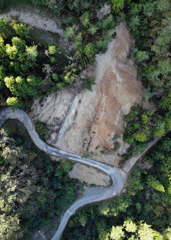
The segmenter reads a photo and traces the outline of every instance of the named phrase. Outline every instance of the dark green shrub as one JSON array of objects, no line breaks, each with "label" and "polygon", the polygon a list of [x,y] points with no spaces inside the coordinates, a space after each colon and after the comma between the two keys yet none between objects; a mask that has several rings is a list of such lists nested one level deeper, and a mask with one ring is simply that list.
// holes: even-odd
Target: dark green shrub
[{"label": "dark green shrub", "polygon": [[39,121],[38,120],[35,124],[35,127],[36,131],[39,135],[42,140],[47,140],[49,137],[49,131],[45,125],[45,124]]},{"label": "dark green shrub", "polygon": [[4,10],[5,2],[5,0],[1,0],[0,3],[0,13]]},{"label": "dark green shrub", "polygon": [[133,149],[133,152],[137,153],[135,154],[141,153],[145,151],[147,147],[147,144],[143,143],[141,143],[137,144]]},{"label": "dark green shrub", "polygon": [[114,142],[114,146],[113,151],[117,151],[120,147],[120,143],[117,141],[118,142]]},{"label": "dark green shrub", "polygon": [[89,61],[92,62],[93,62],[93,61],[95,57],[96,52],[96,48],[94,44],[93,43],[89,43],[85,46],[84,51],[85,53],[88,58]]},{"label": "dark green shrub", "polygon": [[92,87],[95,83],[94,79],[95,81],[95,78],[94,77],[90,77],[89,79],[85,81],[85,85],[88,90],[92,91]]}]

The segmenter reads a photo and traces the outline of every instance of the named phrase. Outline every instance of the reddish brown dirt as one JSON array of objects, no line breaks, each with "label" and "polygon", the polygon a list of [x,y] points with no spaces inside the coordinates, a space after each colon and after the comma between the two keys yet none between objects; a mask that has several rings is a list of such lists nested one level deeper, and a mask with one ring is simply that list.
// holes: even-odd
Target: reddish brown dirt
[{"label": "reddish brown dirt", "polygon": [[98,155],[99,151],[105,150],[112,151],[113,145],[113,136],[117,133],[123,133],[123,122],[122,115],[128,113],[131,106],[136,102],[140,103],[142,98],[138,95],[142,90],[141,82],[137,82],[136,75],[137,77],[137,72],[132,59],[128,59],[129,49],[133,45],[133,41],[131,41],[130,35],[126,28],[125,23],[119,27],[117,32],[117,36],[114,43],[113,51],[114,57],[108,69],[105,73],[101,81],[98,85],[97,89],[98,89],[99,102],[95,110],[94,119],[95,119],[91,127],[90,133],[92,138],[90,144],[89,151],[96,153]]}]

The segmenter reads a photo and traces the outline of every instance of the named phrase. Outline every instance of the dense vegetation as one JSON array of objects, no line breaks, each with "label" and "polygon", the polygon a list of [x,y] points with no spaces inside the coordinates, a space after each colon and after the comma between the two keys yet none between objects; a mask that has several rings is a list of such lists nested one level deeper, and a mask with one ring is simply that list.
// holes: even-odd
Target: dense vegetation
[{"label": "dense vegetation", "polygon": [[41,96],[46,93],[63,87],[70,83],[69,81],[64,78],[64,71],[68,64],[71,63],[64,53],[60,52],[58,48],[54,46],[44,46],[40,43],[36,43],[33,39],[29,37],[29,27],[23,24],[18,22],[13,18],[10,23],[1,18],[0,22],[0,84],[1,104],[3,105],[7,104],[8,106],[25,107],[30,101],[33,98]]},{"label": "dense vegetation", "polygon": [[43,224],[53,218],[55,220],[60,216],[61,212],[65,211],[77,197],[75,193],[80,191],[81,186],[77,180],[70,179],[67,172],[72,169],[72,163],[64,159],[60,162],[52,162],[51,158],[36,147],[33,143],[24,127],[17,121],[9,120],[0,131],[0,183],[0,239],[4,240],[15,239],[31,240],[33,231],[38,225]]},{"label": "dense vegetation", "polygon": [[[155,102],[157,109],[156,111],[148,111],[139,106],[134,106],[125,118],[127,125],[124,137],[125,141],[135,146],[135,152],[144,150],[146,143],[155,138],[163,136],[168,131],[171,129],[170,85],[171,72],[170,51],[170,45],[171,37],[169,27],[170,29],[171,13],[171,3],[167,0],[162,0],[158,1],[139,1],[134,3],[132,2],[130,6],[126,6],[124,10],[126,14],[125,18],[132,33],[136,41],[136,46],[132,52],[135,58],[138,68],[138,80],[140,79],[146,89],[143,95],[144,99]],[[136,121],[132,121],[133,118]]]},{"label": "dense vegetation", "polygon": [[119,240],[126,239],[134,240],[132,239],[141,240],[169,240],[171,237],[171,179],[171,145],[170,134],[161,140],[150,153],[145,156],[145,160],[152,164],[151,168],[142,170],[137,166],[129,176],[127,186],[127,193],[123,193],[113,200],[107,201],[97,206],[89,206],[80,211],[73,217],[71,219],[63,235],[62,239],[78,239],[85,240],[89,239],[96,240]]},{"label": "dense vegetation", "polygon": [[[110,12],[110,7],[106,12],[104,11],[97,16],[96,10],[99,9],[105,1],[88,1],[84,3],[75,1],[76,2],[69,1],[67,6],[73,14],[67,14],[66,18],[65,29],[66,40],[74,41],[73,50],[72,52],[66,54],[66,52],[60,48],[53,46],[45,46],[29,36],[29,27],[21,23],[14,19],[9,23],[2,19],[0,19],[0,49],[1,53],[0,60],[0,83],[1,105],[5,105],[23,108],[29,104],[33,98],[42,96],[50,92],[81,80],[79,73],[90,63],[94,61],[96,52],[105,51],[109,41],[111,41],[114,35],[115,23],[113,16]],[[66,3],[67,2],[61,1],[56,4],[55,1],[31,1],[34,3],[45,4],[56,13],[61,14]],[[89,79],[84,79],[83,86],[85,86],[91,91],[91,86],[94,82],[94,78],[90,77]],[[1,7],[5,6],[5,2],[3,3]]]}]

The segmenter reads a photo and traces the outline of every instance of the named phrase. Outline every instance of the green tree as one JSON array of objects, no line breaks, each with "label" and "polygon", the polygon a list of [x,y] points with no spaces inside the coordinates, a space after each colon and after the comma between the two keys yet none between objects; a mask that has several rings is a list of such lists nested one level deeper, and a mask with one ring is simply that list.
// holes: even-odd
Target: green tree
[{"label": "green tree", "polygon": [[37,77],[31,75],[27,77],[27,82],[32,86],[41,86],[42,84],[42,78],[41,77],[35,78]]},{"label": "green tree", "polygon": [[151,92],[151,88],[147,88],[149,89],[145,89],[143,95],[143,97],[147,100],[151,99],[154,94],[155,93]]},{"label": "green tree", "polygon": [[4,88],[5,85],[3,81],[0,80],[0,90]]},{"label": "green tree", "polygon": [[124,5],[124,0],[118,0],[120,1],[116,0],[111,0],[110,3],[112,7],[113,12],[116,14],[118,13],[123,9]]},{"label": "green tree", "polygon": [[147,223],[140,222],[140,224],[138,228],[138,236],[140,240],[144,240],[148,239],[149,240],[153,240],[153,235],[154,237],[153,230],[152,231],[151,226],[146,224]]},{"label": "green tree", "polygon": [[14,23],[13,29],[15,30],[16,34],[20,36],[22,38],[26,38],[29,33],[30,28],[28,25],[28,27],[24,24],[20,23],[16,23],[15,25]]},{"label": "green tree", "polygon": [[157,10],[160,12],[164,12],[168,10],[169,8],[169,0],[157,0],[156,4],[157,2]]},{"label": "green tree", "polygon": [[110,27],[113,22],[114,24],[114,19],[112,14],[111,14],[105,18],[102,22],[102,28],[105,29],[106,29]]},{"label": "green tree", "polygon": [[165,110],[171,110],[171,92],[169,92],[167,96],[166,98],[165,96],[165,100],[163,100],[159,101],[159,107]]},{"label": "green tree", "polygon": [[85,26],[83,27],[87,27],[90,23],[90,19],[89,21],[90,15],[89,17],[89,12],[85,12],[80,18],[81,23]]},{"label": "green tree", "polygon": [[52,79],[57,82],[58,82],[60,78],[58,74],[56,73],[52,73]]},{"label": "green tree", "polygon": [[129,24],[130,28],[134,31],[136,31],[138,27],[140,24],[140,17],[138,16],[134,16],[130,19]]},{"label": "green tree", "polygon": [[19,91],[18,93],[18,88],[15,80],[13,76],[9,77],[5,77],[4,81],[6,86],[8,87],[6,88],[9,88],[12,94],[16,96],[20,96]]},{"label": "green tree", "polygon": [[16,46],[11,46],[10,44],[6,44],[6,52],[11,60],[15,60],[17,58],[18,50]]},{"label": "green tree", "polygon": [[130,177],[128,177],[128,182],[129,186],[128,191],[129,195],[135,196],[133,195],[135,195],[137,190],[143,189],[143,187],[141,179],[141,171],[140,173],[139,169],[136,168],[132,173]]},{"label": "green tree", "polygon": [[130,219],[124,221],[124,225],[122,226],[124,226],[126,231],[128,232],[132,232],[132,233],[136,232],[137,228],[136,224]]},{"label": "green tree", "polygon": [[171,238],[171,228],[169,226],[164,232],[164,240],[170,240]]},{"label": "green tree", "polygon": [[1,35],[5,35],[5,31],[6,31],[8,26],[8,22],[6,21],[2,18],[0,18],[0,33]]},{"label": "green tree", "polygon": [[48,50],[50,54],[56,55],[55,54],[57,53],[57,49],[56,46],[49,46]]},{"label": "green tree", "polygon": [[25,40],[22,39],[17,37],[13,37],[11,41],[12,41],[13,46],[16,46],[17,50],[23,53],[25,50],[26,44]]},{"label": "green tree", "polygon": [[142,208],[141,204],[140,203],[136,203],[135,205],[138,212],[140,212]]},{"label": "green tree", "polygon": [[84,52],[85,50],[85,53],[91,63],[93,60],[94,60],[96,52],[96,49],[93,43],[88,43],[85,47]]},{"label": "green tree", "polygon": [[140,142],[143,142],[147,140],[147,136],[145,132],[139,132],[135,134],[135,139]]},{"label": "green tree", "polygon": [[157,180],[155,176],[149,175],[148,175],[147,179],[147,183],[149,186],[150,187],[151,187],[156,190],[161,192],[165,192],[165,190],[163,186],[159,181],[160,180]]},{"label": "green tree", "polygon": [[157,3],[153,2],[155,3],[151,2],[145,2],[147,3],[143,4],[143,12],[146,16],[151,17],[153,14],[155,10],[155,4]]},{"label": "green tree", "polygon": [[0,80],[4,81],[4,79],[6,76],[6,69],[2,64],[0,67]]},{"label": "green tree", "polygon": [[35,62],[38,55],[37,46],[36,45],[34,46],[29,46],[31,47],[26,46],[26,57],[28,61],[30,61]]},{"label": "green tree", "polygon": [[116,216],[121,212],[126,212],[127,210],[127,209],[131,203],[131,199],[129,195],[123,195],[125,194],[121,195],[108,204],[109,205],[105,207],[101,210],[100,211],[101,214],[108,217],[111,216]]},{"label": "green tree", "polygon": [[123,229],[123,227],[121,226],[115,226],[117,227],[113,226],[112,227],[112,232],[111,230],[110,238],[114,240],[120,240],[124,239],[125,235]]},{"label": "green tree", "polygon": [[72,27],[67,27],[65,31],[65,35],[66,39],[69,39],[73,37],[74,35],[74,26]]},{"label": "green tree", "polygon": [[136,55],[136,59],[137,63],[141,63],[143,61],[148,59],[149,57],[148,52],[146,51],[138,51]]},{"label": "green tree", "polygon": [[1,0],[0,5],[0,14],[1,12],[4,8],[5,2],[5,0]]},{"label": "green tree", "polygon": [[82,51],[83,50],[82,43],[83,45],[82,40],[83,42],[82,34],[80,31],[76,37],[75,36],[75,41],[74,46],[73,44],[74,49]]},{"label": "green tree", "polygon": [[169,60],[165,60],[167,61],[160,61],[158,62],[158,66],[160,70],[160,71],[163,75],[168,74],[171,72],[171,64]]},{"label": "green tree", "polygon": [[162,126],[154,128],[153,132],[153,136],[154,138],[161,137],[165,135],[165,123],[163,122],[164,123],[160,125]]},{"label": "green tree", "polygon": [[26,106],[22,103],[22,101],[16,97],[11,97],[7,98],[7,101],[6,102],[9,107],[15,107],[22,108]]},{"label": "green tree", "polygon": [[146,149],[147,148],[147,144],[143,143],[138,143],[140,144],[136,144],[133,149],[133,153],[134,151],[137,155],[139,153],[143,153]]},{"label": "green tree", "polygon": [[142,120],[145,124],[149,122],[150,122],[151,118],[152,117],[150,117],[145,114],[142,115]]},{"label": "green tree", "polygon": [[98,28],[96,26],[92,25],[91,24],[88,30],[88,32],[92,35],[93,35],[97,32]]},{"label": "green tree", "polygon": [[166,128],[170,130],[171,130],[171,118],[167,118],[166,116],[165,120]]},{"label": "green tree", "polygon": [[1,214],[0,217],[0,239],[7,240],[12,239],[17,240],[23,236],[23,233],[20,226],[19,225],[20,220],[19,219],[17,215],[12,216],[8,216],[4,214]]}]

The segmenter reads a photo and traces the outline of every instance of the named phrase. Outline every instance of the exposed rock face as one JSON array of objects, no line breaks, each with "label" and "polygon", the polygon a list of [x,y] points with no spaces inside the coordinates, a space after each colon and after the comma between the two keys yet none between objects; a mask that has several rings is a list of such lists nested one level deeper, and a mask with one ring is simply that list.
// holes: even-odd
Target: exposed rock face
[{"label": "exposed rock face", "polygon": [[[118,166],[118,162],[120,158],[120,154],[128,147],[123,145],[122,135],[124,128],[123,115],[128,113],[132,105],[136,103],[141,103],[141,94],[142,89],[141,82],[136,80],[137,72],[132,59],[127,58],[129,54],[130,48],[133,44],[125,24],[123,21],[117,28],[116,32],[117,34],[115,39],[108,45],[108,49],[106,53],[97,55],[95,67],[90,72],[86,71],[82,74],[94,74],[96,83],[93,87],[93,91],[84,90],[80,93],[76,94],[71,90],[60,90],[54,95],[42,100],[41,107],[37,100],[33,106],[31,116],[35,120],[39,120],[53,125],[52,129],[51,137],[48,142],[53,145],[62,149],[82,155],[86,152],[92,153],[91,158],[103,162],[116,166]],[[116,133],[121,134],[121,138],[117,139],[120,144],[120,149],[116,152],[113,151],[115,141],[113,138]]]}]

